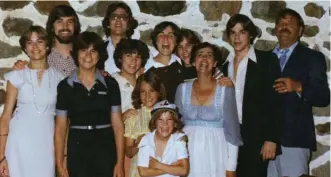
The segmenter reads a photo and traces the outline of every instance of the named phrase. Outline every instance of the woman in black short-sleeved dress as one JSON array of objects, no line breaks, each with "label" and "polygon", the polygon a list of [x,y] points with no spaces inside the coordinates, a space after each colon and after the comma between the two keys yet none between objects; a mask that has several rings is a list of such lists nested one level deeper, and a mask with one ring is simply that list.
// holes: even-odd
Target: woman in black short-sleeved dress
[{"label": "woman in black short-sleeved dress", "polygon": [[[56,108],[55,149],[56,162],[59,176],[82,177],[109,177],[114,176],[118,177],[123,176],[124,142],[123,134],[124,130],[123,124],[121,118],[121,103],[119,87],[115,79],[108,76],[104,77],[98,69],[102,69],[108,53],[104,47],[102,39],[95,33],[91,32],[83,32],[74,39],[73,44],[73,57],[78,67],[70,76],[60,82],[58,86],[58,92]],[[65,142],[67,129],[69,133],[67,143],[67,149],[65,152]],[[67,119],[71,122],[68,128]],[[67,154],[67,165],[65,165],[66,156]]]}]

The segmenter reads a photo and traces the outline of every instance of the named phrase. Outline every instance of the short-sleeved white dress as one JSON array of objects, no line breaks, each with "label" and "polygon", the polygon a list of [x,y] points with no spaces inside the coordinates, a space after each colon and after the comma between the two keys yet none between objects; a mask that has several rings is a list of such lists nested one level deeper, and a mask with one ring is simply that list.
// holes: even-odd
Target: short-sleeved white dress
[{"label": "short-sleeved white dress", "polygon": [[42,78],[41,85],[38,85],[37,70],[26,68],[22,70],[11,71],[5,75],[6,80],[18,89],[17,103],[16,108],[10,121],[9,130],[5,153],[8,162],[9,172],[11,177],[54,177],[55,173],[54,144],[54,125],[55,107],[58,82],[63,79],[63,74],[52,68],[45,70]]}]

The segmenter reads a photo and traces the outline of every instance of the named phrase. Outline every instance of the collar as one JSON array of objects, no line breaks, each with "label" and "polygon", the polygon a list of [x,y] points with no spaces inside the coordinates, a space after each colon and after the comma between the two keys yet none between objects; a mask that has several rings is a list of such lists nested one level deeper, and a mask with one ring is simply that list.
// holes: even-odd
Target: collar
[{"label": "collar", "polygon": [[[176,61],[180,63],[182,65],[181,59],[176,55],[174,54],[172,54],[171,57],[169,64],[169,65]],[[154,48],[151,48],[150,51],[151,56],[152,54],[152,59],[156,57],[159,53],[159,51]]]},{"label": "collar", "polygon": [[[254,47],[251,45],[249,50],[246,56],[244,57],[249,59],[251,60],[256,63],[257,63],[257,61]],[[230,53],[225,62],[227,62],[232,63],[235,57],[235,53],[233,52],[231,53]]]},{"label": "collar", "polygon": [[[110,36],[108,36],[105,41],[106,42],[108,42],[107,48],[110,48],[115,49],[115,47],[113,45],[112,40]],[[111,55],[111,57],[112,57],[112,56]]]},{"label": "collar", "polygon": [[52,53],[55,54],[59,55],[61,58],[66,58],[64,59],[68,58],[72,58],[72,56],[68,55],[70,56],[65,57],[54,47],[52,47],[50,54]]},{"label": "collar", "polygon": [[[155,143],[154,139],[156,130],[154,130],[154,131],[144,136],[140,142],[138,146],[138,148],[145,146],[149,146],[155,148]],[[171,146],[174,142],[179,140],[184,136],[186,135],[183,133],[173,133],[170,137],[167,143],[168,144]]]},{"label": "collar", "polygon": [[[299,43],[299,41],[298,41],[293,44],[288,48],[289,50],[288,54],[292,53],[292,52]],[[277,53],[281,50],[283,49],[280,49],[280,47],[279,42],[274,49],[273,52],[276,53]]]},{"label": "collar", "polygon": [[[70,74],[67,80],[68,84],[72,87],[73,87],[75,81],[77,83],[81,83],[81,82],[78,77],[78,68],[73,72],[72,72],[71,76]],[[99,70],[97,68],[96,72],[96,76],[95,80],[99,80],[106,88],[107,86],[105,80],[103,76]]]}]

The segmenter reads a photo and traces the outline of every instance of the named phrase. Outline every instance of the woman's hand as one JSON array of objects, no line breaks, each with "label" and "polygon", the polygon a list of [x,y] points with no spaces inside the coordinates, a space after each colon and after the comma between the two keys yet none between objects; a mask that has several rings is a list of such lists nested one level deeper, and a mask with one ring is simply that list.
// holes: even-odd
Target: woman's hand
[{"label": "woman's hand", "polygon": [[9,177],[9,170],[8,166],[7,161],[5,158],[0,164],[0,176],[3,177]]},{"label": "woman's hand", "polygon": [[138,137],[134,142],[136,147],[137,146],[138,146],[141,140],[145,134],[141,134],[143,135],[138,136]]},{"label": "woman's hand", "polygon": [[69,177],[68,171],[67,168],[58,168],[58,176],[61,177]]},{"label": "woman's hand", "polygon": [[124,123],[126,119],[130,117],[133,117],[138,115],[138,111],[135,109],[130,109],[126,110],[122,115],[122,119]]},{"label": "woman's hand", "polygon": [[218,84],[223,86],[230,87],[234,87],[234,85],[231,79],[232,78],[222,76],[218,81]]},{"label": "woman's hand", "polygon": [[123,164],[121,164],[117,163],[114,168],[114,172],[113,177],[124,177],[124,171]]},{"label": "woman's hand", "polygon": [[226,171],[226,177],[236,177],[236,172],[234,171]]}]

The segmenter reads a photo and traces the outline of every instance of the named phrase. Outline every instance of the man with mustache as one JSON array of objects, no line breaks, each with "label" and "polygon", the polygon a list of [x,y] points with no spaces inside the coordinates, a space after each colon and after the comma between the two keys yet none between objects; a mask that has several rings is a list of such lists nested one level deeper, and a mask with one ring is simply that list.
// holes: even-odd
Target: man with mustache
[{"label": "man with mustache", "polygon": [[283,176],[292,177],[296,177],[309,174],[308,167],[311,151],[316,150],[316,145],[315,130],[312,110],[312,106],[323,107],[329,105],[330,99],[330,91],[328,85],[326,71],[326,63],[323,54],[308,48],[300,44],[300,38],[302,35],[304,27],[304,22],[300,15],[292,9],[285,9],[281,11],[276,19],[276,33],[279,43],[273,51],[278,56],[280,65],[282,70],[282,74],[281,78],[277,79],[273,88],[283,97],[284,115],[281,143],[281,148],[282,154],[277,156],[275,160],[269,162],[268,173],[268,177],[278,177]]},{"label": "man with mustache", "polygon": [[[62,72],[66,76],[70,75],[71,72],[76,69],[74,61],[71,55],[72,45],[72,38],[80,33],[80,29],[81,25],[80,24],[79,19],[75,11],[72,7],[65,5],[59,5],[54,8],[50,13],[46,25],[46,30],[49,35],[49,40],[52,48],[50,53],[47,58],[48,64],[52,67]],[[19,60],[19,61],[15,63],[14,69],[23,69],[27,62]]]}]

